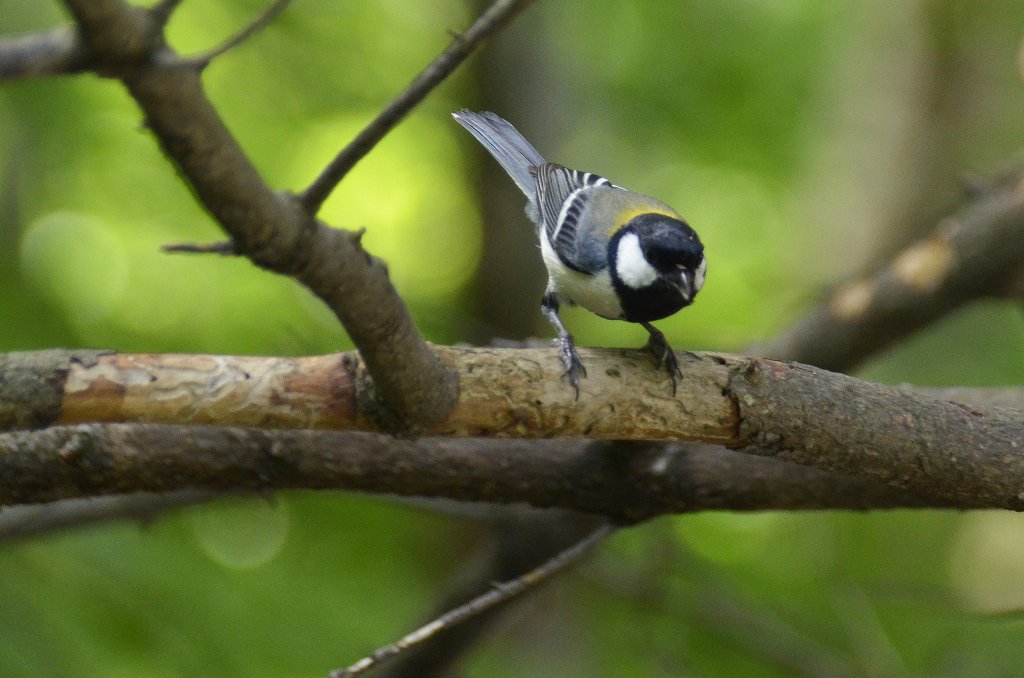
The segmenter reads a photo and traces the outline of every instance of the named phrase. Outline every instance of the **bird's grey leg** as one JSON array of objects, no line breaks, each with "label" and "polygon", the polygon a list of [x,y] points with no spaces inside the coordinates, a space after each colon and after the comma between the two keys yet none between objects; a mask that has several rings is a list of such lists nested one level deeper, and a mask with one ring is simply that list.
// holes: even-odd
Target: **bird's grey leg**
[{"label": "bird's grey leg", "polygon": [[672,394],[675,398],[677,387],[677,381],[683,377],[675,354],[669,345],[663,333],[648,322],[639,323],[649,332],[649,339],[646,348],[652,352],[658,360],[658,367],[665,366],[672,380]]},{"label": "bird's grey leg", "polygon": [[565,374],[575,390],[577,400],[579,397],[579,376],[586,377],[586,370],[580,357],[575,349],[573,339],[562,322],[558,313],[559,307],[559,302],[554,291],[549,288],[543,297],[541,307],[544,314],[557,331],[558,335],[557,341],[560,357],[565,369]]}]

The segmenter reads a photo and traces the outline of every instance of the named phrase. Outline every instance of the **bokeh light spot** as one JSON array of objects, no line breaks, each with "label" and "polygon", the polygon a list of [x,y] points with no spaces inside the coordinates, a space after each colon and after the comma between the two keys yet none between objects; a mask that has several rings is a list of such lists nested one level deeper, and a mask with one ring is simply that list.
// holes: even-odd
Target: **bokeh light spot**
[{"label": "bokeh light spot", "polygon": [[285,506],[279,501],[272,504],[263,499],[235,499],[197,507],[189,513],[194,534],[201,548],[212,560],[232,569],[251,569],[268,562],[281,550],[289,530],[289,515]]},{"label": "bokeh light spot", "polygon": [[687,517],[675,523],[678,534],[690,549],[711,561],[725,565],[733,565],[747,563],[759,558],[769,542],[776,536],[780,520],[779,514],[769,513],[739,515],[707,512]]},{"label": "bokeh light spot", "polygon": [[20,256],[21,264],[30,279],[49,297],[66,309],[69,318],[79,324],[88,325],[107,318],[125,291],[128,268],[124,244],[116,230],[103,220],[83,213],[71,212],[53,212],[38,219],[29,225],[21,241]]},{"label": "bokeh light spot", "polygon": [[1010,512],[981,512],[965,515],[954,544],[950,565],[951,583],[958,597],[969,610],[984,613],[998,613],[1024,609],[1024,515]]},{"label": "bokeh light spot", "polygon": [[[463,159],[453,135],[459,129],[445,117],[437,120],[408,119],[352,170],[325,204],[320,216],[331,225],[349,229],[367,228],[363,243],[370,252],[388,262],[390,277],[401,293],[409,299],[435,300],[456,294],[471,279],[480,257],[481,237],[478,209],[463,177]],[[293,154],[297,162],[288,185],[303,185],[322,168],[333,153],[351,139],[368,120],[370,115],[341,118],[310,127]]]}]

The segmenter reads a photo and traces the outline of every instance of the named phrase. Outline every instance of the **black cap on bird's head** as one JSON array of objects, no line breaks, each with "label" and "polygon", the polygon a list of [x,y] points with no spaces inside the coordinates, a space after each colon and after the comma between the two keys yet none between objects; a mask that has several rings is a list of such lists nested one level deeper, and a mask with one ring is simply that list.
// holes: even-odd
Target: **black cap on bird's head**
[{"label": "black cap on bird's head", "polygon": [[694,230],[683,220],[666,214],[651,212],[636,216],[614,235],[610,251],[613,281],[624,301],[626,320],[649,321],[667,317],[692,302],[703,284],[706,268],[703,246]]},{"label": "black cap on bird's head", "polygon": [[694,230],[683,220],[656,213],[647,213],[634,218],[628,224],[638,235],[641,249],[646,259],[659,273],[668,274],[681,270],[695,271],[703,258],[703,246]]}]

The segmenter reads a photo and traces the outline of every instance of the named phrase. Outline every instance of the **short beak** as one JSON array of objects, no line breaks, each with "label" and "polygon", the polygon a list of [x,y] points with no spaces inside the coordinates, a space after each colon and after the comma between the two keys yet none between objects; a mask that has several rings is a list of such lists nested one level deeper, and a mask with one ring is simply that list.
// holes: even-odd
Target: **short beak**
[{"label": "short beak", "polygon": [[676,289],[682,295],[684,299],[688,301],[692,300],[693,290],[691,275],[688,271],[680,271],[667,275],[664,278],[668,285]]}]

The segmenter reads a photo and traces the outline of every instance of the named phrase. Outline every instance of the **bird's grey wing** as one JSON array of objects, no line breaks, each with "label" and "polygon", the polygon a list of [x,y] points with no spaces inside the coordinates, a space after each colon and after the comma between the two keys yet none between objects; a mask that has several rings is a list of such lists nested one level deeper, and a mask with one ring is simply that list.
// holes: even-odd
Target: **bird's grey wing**
[{"label": "bird's grey wing", "polygon": [[537,202],[541,217],[544,233],[552,247],[563,263],[577,271],[591,272],[604,267],[607,253],[579,229],[580,221],[595,188],[613,186],[607,179],[592,173],[575,170],[551,163],[544,163],[536,168]]}]

